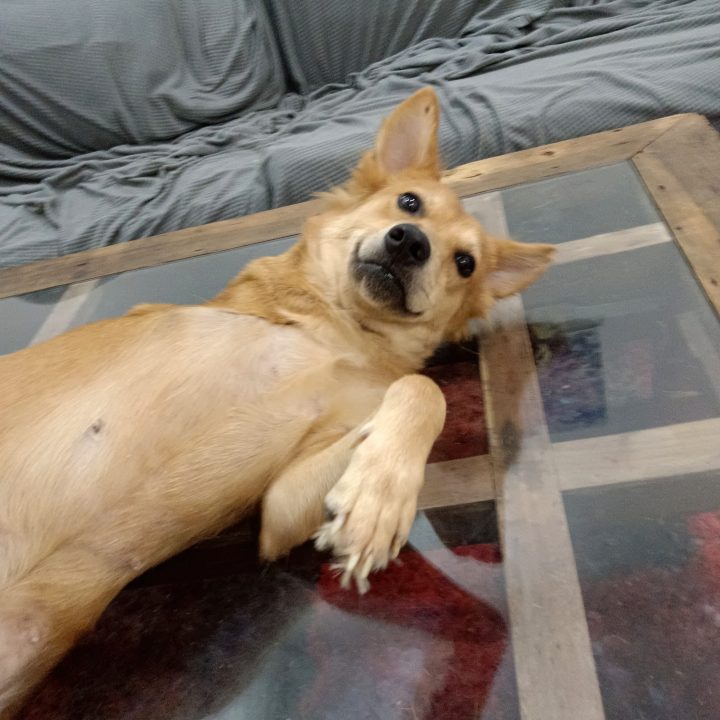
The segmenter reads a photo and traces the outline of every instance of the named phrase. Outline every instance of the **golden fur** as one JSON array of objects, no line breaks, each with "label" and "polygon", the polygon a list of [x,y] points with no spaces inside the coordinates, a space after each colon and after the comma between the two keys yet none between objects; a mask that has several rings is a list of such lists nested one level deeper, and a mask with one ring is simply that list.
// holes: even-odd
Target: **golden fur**
[{"label": "golden fur", "polygon": [[[521,290],[545,270],[553,250],[548,246],[529,246],[489,237],[441,181],[437,146],[438,106],[434,93],[425,88],[400,105],[383,124],[374,149],[363,156],[349,183],[325,196],[325,210],[308,222],[299,243],[284,255],[256,260],[205,306],[145,305],[119,318],[98,322],[0,359],[0,717],[9,717],[31,688],[93,624],[119,589],[147,568],[228,525],[253,506],[262,502],[261,555],[272,560],[316,534],[318,545],[332,549],[346,575],[364,588],[369,572],[384,567],[405,542],[412,522],[428,453],[444,422],[445,405],[439,389],[428,379],[415,373],[440,342],[461,336],[469,318],[484,315],[496,299]],[[381,298],[350,269],[356,255],[381,252],[389,228],[410,221],[429,238],[432,254],[403,287],[404,311]],[[397,196],[408,191],[422,198],[423,212],[411,217],[398,207]],[[470,278],[459,276],[454,259],[458,251],[472,254],[478,266]],[[331,515],[323,525],[323,504]]]}]

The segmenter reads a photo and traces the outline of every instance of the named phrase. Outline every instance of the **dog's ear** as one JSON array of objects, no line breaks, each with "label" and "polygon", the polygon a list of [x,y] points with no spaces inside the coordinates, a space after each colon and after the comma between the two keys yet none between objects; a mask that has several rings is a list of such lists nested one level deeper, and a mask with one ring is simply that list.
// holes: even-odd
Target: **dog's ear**
[{"label": "dog's ear", "polygon": [[366,153],[362,158],[353,175],[353,187],[349,188],[359,190],[362,194],[375,191],[384,185],[391,175],[410,170],[425,174],[439,180],[441,171],[437,137],[439,118],[439,105],[435,91],[428,87],[418,91],[402,103],[384,120],[377,137],[374,149]]},{"label": "dog's ear", "polygon": [[428,87],[417,92],[398,106],[384,122],[377,137],[375,148],[376,161],[382,170],[389,175],[408,170],[417,170],[426,172],[438,179],[440,175],[440,168],[437,135],[439,120],[439,105],[435,91]]},{"label": "dog's ear", "polygon": [[468,289],[471,299],[451,321],[446,338],[451,341],[457,341],[472,334],[468,328],[468,320],[475,318],[485,318],[497,300],[520,292],[537,279],[548,267],[555,252],[555,246],[547,244],[528,244],[497,238],[484,234],[483,241],[483,257],[486,270]]},{"label": "dog's ear", "polygon": [[547,244],[529,244],[491,237],[488,242],[489,248],[490,266],[485,278],[485,286],[494,299],[499,299],[520,292],[528,286],[545,272],[551,261],[555,252],[555,246]]}]

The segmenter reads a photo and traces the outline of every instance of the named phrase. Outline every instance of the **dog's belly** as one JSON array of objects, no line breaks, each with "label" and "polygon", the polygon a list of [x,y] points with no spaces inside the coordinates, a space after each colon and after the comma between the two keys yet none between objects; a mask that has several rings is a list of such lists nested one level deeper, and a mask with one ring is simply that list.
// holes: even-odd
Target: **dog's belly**
[{"label": "dog's belly", "polygon": [[[19,354],[21,362],[0,358],[6,400],[0,412],[0,586],[26,571],[41,557],[74,537],[111,538],[118,562],[147,566],[205,532],[217,530],[236,512],[256,501],[273,473],[287,461],[308,429],[327,412],[331,396],[334,359],[299,331],[253,318],[195,306],[98,325]],[[23,384],[33,392],[12,390]]]}]

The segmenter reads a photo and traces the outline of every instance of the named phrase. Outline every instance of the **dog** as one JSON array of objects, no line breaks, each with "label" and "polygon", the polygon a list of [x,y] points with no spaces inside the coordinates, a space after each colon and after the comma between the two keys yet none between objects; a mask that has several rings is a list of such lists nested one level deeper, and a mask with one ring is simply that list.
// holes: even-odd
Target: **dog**
[{"label": "dog", "polygon": [[346,585],[353,581],[364,591],[369,573],[385,568],[406,542],[415,514],[428,454],[445,421],[445,403],[439,387],[418,372],[439,344],[462,337],[470,319],[485,316],[495,301],[524,289],[547,269],[554,247],[491,237],[462,207],[456,195],[442,182],[438,146],[439,103],[433,90],[425,87],[397,107],[382,124],[373,149],[364,154],[347,183],[323,195],[321,212],[307,221],[298,243],[283,255],[253,261],[215,298],[200,306],[141,305],[122,317],[93,323],[0,359],[0,717],[11,717],[29,691],[95,622],[114,596],[133,578],[201,538],[219,532],[253,507],[261,506],[260,555],[270,562],[314,536],[318,547],[332,551]]}]

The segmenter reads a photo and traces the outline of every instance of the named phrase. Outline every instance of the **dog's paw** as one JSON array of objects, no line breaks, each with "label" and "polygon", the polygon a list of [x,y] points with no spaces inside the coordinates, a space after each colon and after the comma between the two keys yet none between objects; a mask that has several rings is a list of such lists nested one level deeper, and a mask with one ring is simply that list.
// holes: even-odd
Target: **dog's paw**
[{"label": "dog's paw", "polygon": [[371,443],[366,441],[356,452],[346,471],[325,499],[326,521],[315,535],[316,547],[322,550],[331,550],[337,559],[335,568],[342,572],[341,585],[348,588],[353,578],[361,594],[369,588],[368,576],[372,571],[383,569],[396,557],[407,540],[416,512],[417,496],[423,480],[424,466],[414,467],[388,456],[388,452],[376,452]]}]

